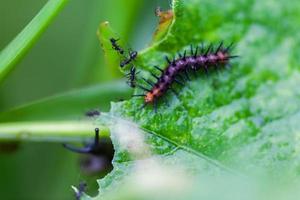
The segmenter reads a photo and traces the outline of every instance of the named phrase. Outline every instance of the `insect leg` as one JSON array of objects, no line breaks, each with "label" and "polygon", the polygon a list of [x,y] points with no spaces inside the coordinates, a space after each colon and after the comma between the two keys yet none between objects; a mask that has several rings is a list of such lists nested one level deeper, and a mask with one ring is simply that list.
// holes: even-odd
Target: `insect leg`
[{"label": "insect leg", "polygon": [[162,72],[163,72],[163,70],[157,66],[155,66],[153,67]]}]

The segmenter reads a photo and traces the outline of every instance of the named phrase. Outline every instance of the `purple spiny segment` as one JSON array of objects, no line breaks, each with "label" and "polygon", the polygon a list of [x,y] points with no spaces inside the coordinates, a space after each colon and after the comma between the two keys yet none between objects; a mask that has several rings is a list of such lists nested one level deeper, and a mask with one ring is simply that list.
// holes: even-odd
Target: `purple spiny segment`
[{"label": "purple spiny segment", "polygon": [[235,57],[230,55],[231,46],[224,48],[221,42],[214,53],[214,47],[211,45],[205,51],[202,48],[198,56],[196,51],[191,50],[191,55],[187,55],[185,50],[183,56],[179,53],[179,57],[171,61],[166,57],[168,65],[162,73],[155,84],[150,90],[146,90],[145,99],[145,104],[151,103],[155,103],[157,98],[163,95],[169,89],[170,89],[173,82],[176,78],[178,76],[183,72],[186,74],[189,69],[196,71],[203,68],[207,72],[211,68],[220,65],[222,66],[228,64],[229,60]]}]

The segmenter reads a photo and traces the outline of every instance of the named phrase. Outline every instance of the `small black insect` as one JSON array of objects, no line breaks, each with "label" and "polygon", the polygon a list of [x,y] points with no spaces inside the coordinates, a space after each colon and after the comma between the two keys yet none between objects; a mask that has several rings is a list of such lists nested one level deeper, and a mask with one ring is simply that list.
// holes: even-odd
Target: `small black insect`
[{"label": "small black insect", "polygon": [[101,150],[101,145],[99,145],[99,129],[97,128],[95,128],[95,138],[93,142],[88,144],[81,148],[77,147],[67,144],[64,143],[63,146],[68,149],[74,152],[88,154],[96,155],[100,154]]},{"label": "small black insect", "polygon": [[126,74],[126,76],[128,79],[127,83],[130,87],[135,88],[136,86],[136,75],[140,72],[136,72],[136,69],[133,65],[130,69],[130,72]]},{"label": "small black insect", "polygon": [[134,58],[136,58],[138,53],[136,52],[138,51],[129,51],[129,58],[124,59],[126,60],[121,61],[120,66],[121,67],[123,68],[124,66],[129,64],[130,63],[134,60],[136,59]]},{"label": "small black insect", "polygon": [[86,144],[82,148],[73,146],[68,144],[63,144],[64,147],[74,152],[84,154],[84,158],[83,156],[80,161],[81,170],[87,174],[95,174],[99,172],[104,172],[108,170],[109,172],[112,168],[112,161],[114,153],[114,149],[111,140],[110,140],[106,138],[99,138],[99,130],[97,127],[95,130],[95,136],[94,141],[91,142]]},{"label": "small black insect", "polygon": [[82,181],[84,182],[80,182],[78,188],[77,192],[76,190],[75,193],[76,200],[80,200],[82,196],[85,191],[87,186],[86,182]]},{"label": "small black insect", "polygon": [[111,38],[110,41],[112,45],[113,49],[114,49],[119,53],[122,55],[124,54],[124,50],[118,45],[117,41],[119,41],[119,39],[117,39]]},{"label": "small black insect", "polygon": [[[125,58],[124,60],[120,62],[120,67],[125,67],[123,66],[127,65],[135,59],[137,55],[137,51],[133,51],[129,50],[129,55],[128,53],[129,58]],[[118,52],[119,54],[124,55],[125,52],[120,45],[118,45],[117,41],[119,41],[119,39],[111,38],[110,37],[110,41],[112,45],[112,48]]]},{"label": "small black insect", "polygon": [[100,115],[100,112],[97,110],[91,110],[89,111],[88,111],[84,114],[88,117],[96,117]]}]

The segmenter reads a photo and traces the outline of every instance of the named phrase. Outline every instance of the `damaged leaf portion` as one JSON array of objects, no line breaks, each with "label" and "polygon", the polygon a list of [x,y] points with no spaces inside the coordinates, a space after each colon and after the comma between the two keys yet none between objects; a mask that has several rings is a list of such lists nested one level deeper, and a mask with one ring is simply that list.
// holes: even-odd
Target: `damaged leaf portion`
[{"label": "damaged leaf portion", "polygon": [[174,19],[174,14],[172,10],[161,11],[160,7],[159,6],[156,10],[155,14],[159,19],[159,23],[155,32],[153,36],[152,43],[152,44],[159,41],[163,39],[167,33]]},{"label": "damaged leaf portion", "polygon": [[[142,130],[138,135],[143,138],[143,144],[147,150],[146,157],[132,157],[128,149],[120,148],[119,142],[120,138],[112,135],[116,150],[114,161],[115,170],[100,182],[100,197],[107,199],[147,199],[158,190],[153,183],[144,188],[142,183],[152,183],[154,177],[157,183],[167,183],[159,186],[166,191],[177,191],[184,186],[168,184],[181,182],[194,185],[183,190],[183,198],[178,194],[178,199],[220,198],[227,199],[225,193],[236,194],[237,198],[248,195],[250,199],[267,199],[265,197],[278,199],[282,195],[289,199],[287,191],[293,191],[295,195],[300,196],[296,191],[298,184],[300,161],[299,157],[300,135],[299,121],[300,117],[300,94],[298,88],[300,81],[300,67],[299,56],[300,52],[299,17],[300,1],[292,0],[287,4],[282,0],[273,1],[231,0],[226,2],[219,0],[173,0],[174,19],[168,32],[161,41],[141,52],[136,62],[141,77],[152,80],[150,72],[160,75],[153,66],[166,67],[165,56],[172,57],[193,45],[203,42],[215,44],[223,40],[226,44],[235,43],[234,54],[240,55],[240,58],[232,62],[230,69],[211,71],[206,75],[200,72],[190,81],[186,81],[184,87],[178,86],[173,87],[179,94],[166,93],[164,97],[169,103],[159,102],[158,114],[154,112],[151,104],[143,109],[139,109],[143,103],[143,99],[135,98],[123,102],[113,103],[110,115],[135,122]],[[137,137],[129,137],[131,129],[121,130],[119,135],[128,136],[128,145]],[[281,182],[289,182],[296,185],[287,184],[286,188],[274,193],[267,191],[277,191]],[[262,194],[256,191],[262,184],[270,187]],[[172,194],[157,193],[162,195],[156,199],[172,199]],[[237,188],[243,187],[246,191],[228,189],[228,185]],[[172,176],[179,177],[181,181],[167,178]],[[224,195],[216,197],[215,190]],[[116,195],[112,195],[111,191],[120,191]],[[136,94],[141,94],[140,90],[136,89]],[[276,177],[277,183],[271,182]]]}]

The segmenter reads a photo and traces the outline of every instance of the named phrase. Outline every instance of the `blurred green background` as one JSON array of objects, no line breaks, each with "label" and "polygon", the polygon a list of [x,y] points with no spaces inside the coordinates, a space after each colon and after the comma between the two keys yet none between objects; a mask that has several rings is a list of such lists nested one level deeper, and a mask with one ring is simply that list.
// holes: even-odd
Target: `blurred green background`
[{"label": "blurred green background", "polygon": [[[0,112],[6,111],[33,101],[71,90],[111,80],[113,77],[105,76],[107,68],[104,62],[103,54],[96,35],[96,31],[100,22],[109,21],[114,30],[134,49],[140,50],[147,46],[151,40],[152,35],[158,22],[157,18],[154,14],[155,7],[159,6],[166,10],[172,1],[165,0],[71,0],[34,46],[16,68],[0,86]],[[19,143],[14,151],[3,150],[6,144],[0,142],[0,199],[74,199],[74,195],[70,185],[76,185],[83,180],[88,180],[88,191],[95,195],[97,189],[96,178],[100,175],[89,177],[81,172],[78,163],[79,156],[63,149],[60,143]],[[24,27],[37,13],[47,1],[43,0],[0,0],[0,11],[1,15],[0,22],[0,48],[3,49]],[[75,120],[81,120],[86,110],[82,110],[82,116],[73,116]],[[14,120],[18,120],[17,114]]]}]

